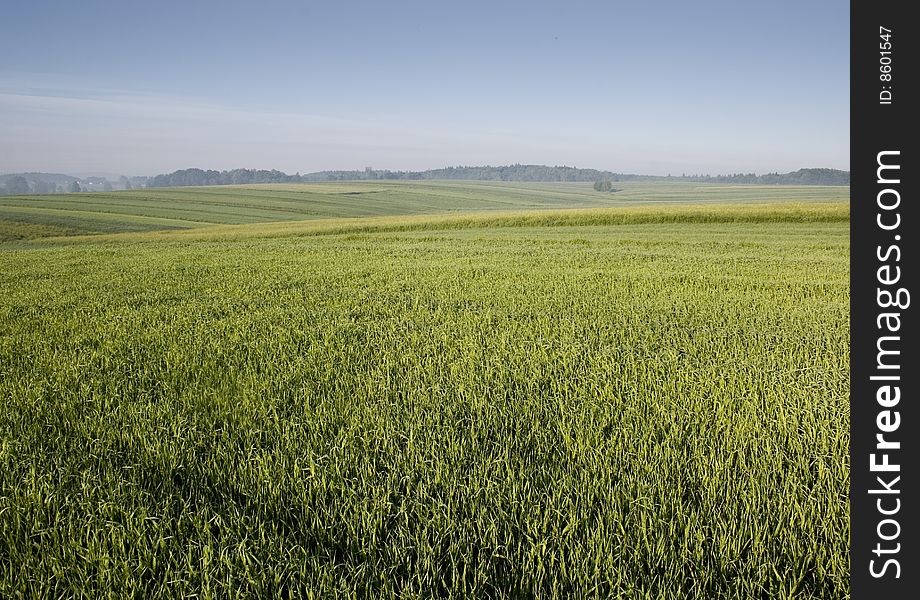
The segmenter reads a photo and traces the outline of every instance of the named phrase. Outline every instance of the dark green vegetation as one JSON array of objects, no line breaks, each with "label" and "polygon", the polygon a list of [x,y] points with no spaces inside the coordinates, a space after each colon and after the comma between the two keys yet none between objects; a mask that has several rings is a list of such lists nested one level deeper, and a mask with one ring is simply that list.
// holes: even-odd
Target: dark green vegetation
[{"label": "dark green vegetation", "polygon": [[849,172],[823,168],[800,169],[789,173],[711,175],[651,176],[616,173],[575,167],[515,164],[506,166],[456,167],[418,171],[363,170],[333,171],[289,175],[278,170],[238,169],[219,171],[190,168],[150,177],[119,177],[116,183],[97,176],[79,179],[69,175],[46,173],[23,173],[0,175],[0,195],[50,194],[70,192],[93,192],[132,189],[195,186],[240,185],[372,180],[377,181],[408,180],[442,180],[526,182],[567,182],[630,181],[647,183],[720,183],[766,185],[849,185]]},{"label": "dark green vegetation", "polygon": [[781,174],[776,172],[760,175],[752,173],[737,173],[729,175],[682,175],[678,177],[645,176],[563,166],[529,165],[516,164],[504,166],[461,166],[419,171],[396,171],[371,169],[343,171],[325,171],[301,175],[289,175],[276,170],[235,169],[228,171],[204,170],[196,168],[184,169],[150,178],[146,183],[152,187],[233,185],[263,183],[296,183],[312,181],[400,180],[442,180],[540,182],[590,182],[600,180],[619,181],[721,183],[775,185],[849,185],[849,172],[824,168],[809,168]]},{"label": "dark green vegetation", "polygon": [[[0,245],[0,597],[440,597],[839,598],[848,596],[848,211],[845,202],[677,206],[327,220],[11,242]],[[251,196],[270,192],[260,188],[206,202],[168,190],[215,223],[267,219]],[[644,190],[626,189],[633,201],[693,199],[694,194],[761,195],[755,188]],[[430,205],[448,210],[436,192],[476,199],[482,187],[432,188]],[[318,204],[317,213],[359,209],[343,191],[340,206]],[[141,207],[141,195],[115,194],[112,205]],[[273,191],[279,204],[302,202],[296,192]],[[524,194],[502,186],[502,195],[525,205]],[[617,197],[587,187],[574,197]],[[110,213],[115,224],[144,211]],[[344,192],[377,189],[350,183]]]},{"label": "dark green vegetation", "polygon": [[607,192],[611,192],[609,193],[620,191],[619,189],[612,186],[612,182],[608,179],[600,179],[594,182],[593,189],[596,191]]},{"label": "dark green vegetation", "polygon": [[646,204],[705,203],[846,201],[849,192],[847,187],[797,186],[737,186],[706,184],[626,182],[616,184],[619,191],[611,193],[593,191],[592,183],[560,183],[552,184],[442,181],[438,182],[365,182],[157,189],[60,195],[0,197],[0,241],[64,235],[193,228],[214,224],[239,224],[316,219],[435,214],[490,211],[518,211],[528,209],[617,207]]},{"label": "dark green vegetation", "polygon": [[31,172],[27,173],[0,174],[0,196],[8,194],[27,194],[31,193],[46,194],[65,191],[77,178],[72,176],[54,173],[38,173]]},{"label": "dark green vegetation", "polygon": [[0,175],[0,195],[47,195],[59,193],[92,192],[145,188],[197,186],[240,185],[370,180],[452,180],[475,181],[542,182],[639,181],[646,183],[661,182],[724,183],[766,185],[849,185],[849,172],[831,169],[802,169],[786,173],[716,175],[682,175],[678,177],[647,176],[569,167],[518,164],[509,166],[453,167],[423,171],[396,171],[367,169],[346,171],[325,171],[307,174],[289,175],[278,170],[238,169],[219,171],[190,168],[150,177],[119,177],[117,183],[98,176],[81,179],[68,175],[49,173],[20,173]]}]

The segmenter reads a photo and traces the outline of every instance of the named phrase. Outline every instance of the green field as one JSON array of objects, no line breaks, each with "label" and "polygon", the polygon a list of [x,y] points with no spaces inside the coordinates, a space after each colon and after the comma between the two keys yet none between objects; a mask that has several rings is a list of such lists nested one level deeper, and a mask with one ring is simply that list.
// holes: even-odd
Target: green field
[{"label": "green field", "polygon": [[98,192],[41,196],[0,196],[0,241],[64,235],[195,228],[216,224],[241,224],[320,219],[440,214],[461,212],[512,211],[539,209],[620,207],[631,205],[705,203],[847,201],[848,188],[812,186],[736,186],[710,184],[617,182],[618,192],[612,194],[593,191],[591,183],[569,183],[547,184],[497,182],[374,182],[365,182],[172,188],[103,193]]},{"label": "green field", "polygon": [[848,189],[634,184],[608,196],[586,186],[425,182],[211,188],[0,198],[0,221],[8,233],[0,248],[0,597],[557,598],[845,598],[849,596],[849,386]]}]

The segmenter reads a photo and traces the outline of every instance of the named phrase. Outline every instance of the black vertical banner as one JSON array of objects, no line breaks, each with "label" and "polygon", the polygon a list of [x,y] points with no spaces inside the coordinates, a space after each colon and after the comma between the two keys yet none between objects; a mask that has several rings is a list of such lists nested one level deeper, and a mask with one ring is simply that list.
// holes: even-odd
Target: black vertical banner
[{"label": "black vertical banner", "polygon": [[851,533],[850,560],[853,599],[916,598],[920,590],[917,513],[920,509],[920,474],[916,458],[919,441],[920,363],[917,352],[919,294],[916,284],[920,263],[917,259],[918,220],[916,186],[918,155],[912,151],[917,96],[914,92],[917,74],[914,50],[920,24],[908,18],[906,1],[853,0],[851,7],[851,409]]}]

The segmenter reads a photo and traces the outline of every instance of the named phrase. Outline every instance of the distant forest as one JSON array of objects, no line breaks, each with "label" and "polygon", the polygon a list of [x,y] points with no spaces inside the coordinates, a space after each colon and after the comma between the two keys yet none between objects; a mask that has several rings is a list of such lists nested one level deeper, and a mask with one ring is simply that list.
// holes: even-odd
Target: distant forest
[{"label": "distant forest", "polygon": [[186,169],[149,178],[147,187],[169,187],[199,185],[216,185],[368,180],[464,180],[542,182],[653,181],[690,181],[694,182],[793,185],[850,185],[849,171],[830,169],[803,169],[787,173],[770,173],[762,175],[737,173],[724,175],[647,176],[562,166],[526,165],[515,164],[507,166],[451,167],[421,171],[395,171],[370,169],[345,171],[325,171],[307,174],[289,175],[277,170],[236,169],[228,171]]},{"label": "distant forest", "polygon": [[128,177],[122,176],[113,182],[101,176],[77,177],[71,175],[55,173],[27,172],[0,175],[0,195],[34,194],[39,195],[58,194],[62,193],[110,191],[146,187],[148,177]]},{"label": "distant forest", "polygon": [[0,195],[13,194],[46,194],[88,191],[94,192],[141,188],[246,184],[370,180],[463,180],[541,182],[595,182],[597,189],[609,189],[608,182],[629,181],[670,181],[786,185],[850,185],[849,171],[830,169],[802,169],[789,173],[706,175],[648,176],[562,166],[526,165],[515,164],[507,166],[460,166],[422,171],[395,171],[374,169],[330,171],[290,175],[277,170],[236,169],[227,171],[205,170],[195,168],[179,170],[153,177],[120,177],[116,182],[100,177],[79,178],[63,174],[41,173],[20,173],[0,175]]}]

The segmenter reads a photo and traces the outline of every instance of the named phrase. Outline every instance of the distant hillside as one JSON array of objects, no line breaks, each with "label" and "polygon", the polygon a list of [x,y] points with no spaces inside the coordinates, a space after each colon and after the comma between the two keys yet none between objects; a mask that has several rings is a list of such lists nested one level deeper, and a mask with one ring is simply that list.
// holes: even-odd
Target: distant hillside
[{"label": "distant hillside", "polygon": [[0,174],[0,195],[36,194],[41,195],[77,192],[108,191],[146,187],[147,177],[135,177],[116,176],[117,181],[111,181],[102,176],[92,176],[80,177],[59,173],[25,172],[21,173]]},{"label": "distant hillside", "polygon": [[824,168],[810,168],[782,174],[774,172],[758,176],[754,174],[744,174],[692,177],[682,177],[683,180],[712,182],[717,183],[779,184],[784,185],[850,185],[850,172]]},{"label": "distant hillside", "polygon": [[850,185],[850,172],[832,169],[801,169],[790,173],[746,174],[712,175],[650,176],[563,166],[527,165],[516,164],[507,166],[450,167],[423,171],[379,171],[375,170],[353,171],[325,171],[302,176],[303,181],[369,180],[378,179],[442,180],[473,180],[539,182],[591,182],[607,180],[614,181],[689,181],[712,183],[735,183],[791,185]]},{"label": "distant hillside", "polygon": [[644,178],[637,175],[619,174],[606,171],[563,166],[525,165],[516,164],[505,166],[464,166],[448,167],[423,171],[396,171],[367,169],[360,171],[323,171],[302,176],[303,181],[381,180],[461,180],[539,182],[592,182],[602,179],[607,179],[623,181]]},{"label": "distant hillside", "polygon": [[161,174],[151,178],[147,182],[148,188],[192,186],[213,185],[231,185],[265,183],[287,183],[304,181],[300,174],[288,175],[280,171],[272,170],[236,169],[228,171],[204,170],[195,168],[178,170],[168,174]]},{"label": "distant hillside", "polygon": [[850,191],[845,187],[817,186],[755,186],[637,181],[616,183],[616,193],[596,191],[592,184],[550,184],[537,182],[443,181],[369,181],[327,182],[308,185],[187,187],[127,190],[118,192],[92,191],[76,194],[6,196],[0,199],[0,247],[6,241],[64,235],[152,231],[199,228],[210,224],[237,225],[310,220],[424,216],[466,213],[495,213],[555,209],[595,209],[647,205],[662,206],[709,205],[716,215],[727,205],[802,203],[838,204],[844,212]]},{"label": "distant hillside", "polygon": [[384,180],[457,180],[480,181],[538,182],[659,181],[777,185],[850,185],[849,171],[821,168],[802,169],[788,173],[707,175],[651,176],[563,166],[527,165],[516,164],[504,166],[458,166],[422,171],[354,170],[323,171],[303,175],[299,173],[292,175],[276,170],[238,169],[221,171],[190,168],[150,177],[120,177],[118,182],[110,182],[102,177],[79,178],[70,175],[53,173],[17,173],[0,175],[0,195],[13,194],[45,194],[78,191],[103,191],[144,187],[148,188],[279,183]]},{"label": "distant hillside", "polygon": [[299,174],[291,175],[275,170],[236,169],[229,171],[186,169],[156,176],[148,180],[148,187],[170,187],[208,185],[376,180],[462,180],[540,182],[591,182],[607,180],[612,181],[687,181],[711,183],[735,183],[781,185],[849,185],[849,172],[831,169],[802,169],[788,173],[710,175],[648,176],[563,166],[517,165],[503,166],[460,166],[422,171],[356,170],[324,171],[303,175]]},{"label": "distant hillside", "polygon": [[0,174],[0,183],[4,183],[10,179],[18,176],[23,178],[30,182],[34,182],[38,181],[50,184],[59,185],[69,184],[80,179],[74,176],[64,174],[54,173],[27,172],[24,173]]},{"label": "distant hillside", "polygon": [[0,175],[0,195],[15,194],[46,194],[66,192],[79,178],[64,174],[27,172],[25,173],[14,173]]}]

